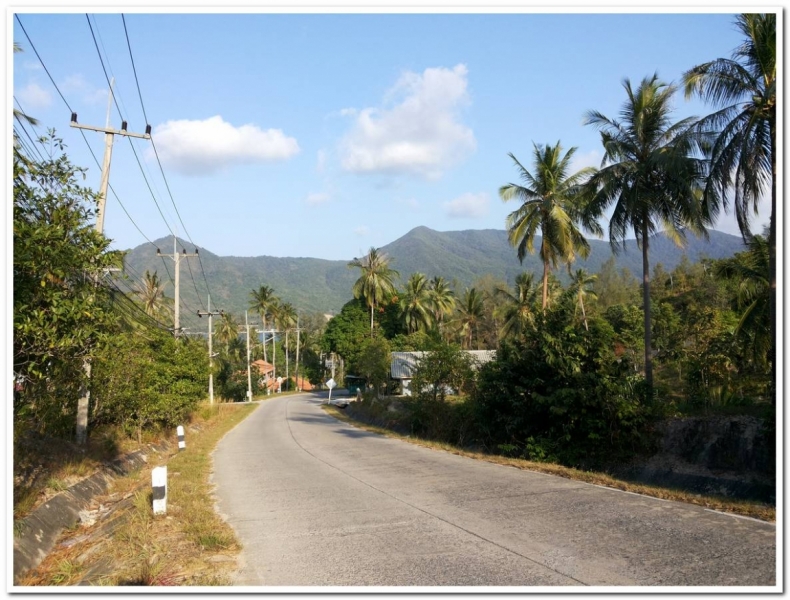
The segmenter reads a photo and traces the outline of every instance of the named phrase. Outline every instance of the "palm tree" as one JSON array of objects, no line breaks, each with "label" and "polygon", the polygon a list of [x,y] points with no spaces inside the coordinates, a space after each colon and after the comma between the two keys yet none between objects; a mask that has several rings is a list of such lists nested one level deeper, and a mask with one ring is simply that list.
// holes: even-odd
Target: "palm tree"
[{"label": "palm tree", "polygon": [[499,194],[504,202],[516,198],[523,204],[507,216],[506,223],[510,243],[517,248],[518,258],[522,263],[527,251],[534,254],[534,240],[539,229],[541,237],[540,257],[544,265],[542,306],[544,313],[548,302],[548,276],[550,268],[556,268],[558,261],[569,263],[574,261],[576,254],[586,258],[591,248],[577,226],[582,225],[601,236],[600,226],[593,220],[587,220],[582,210],[583,188],[581,184],[595,171],[590,167],[569,175],[570,161],[577,148],[571,148],[563,157],[560,142],[555,145],[538,146],[533,143],[534,175],[521,164],[512,153],[508,154],[514,162],[525,185],[511,183],[500,187]]},{"label": "palm tree", "polygon": [[693,117],[673,124],[670,119],[670,103],[677,87],[659,81],[657,75],[642,80],[638,88],[634,91],[628,78],[622,82],[628,96],[620,114],[620,120],[611,119],[596,111],[587,112],[586,123],[600,129],[604,152],[602,168],[589,179],[589,186],[597,193],[590,207],[591,213],[599,215],[614,202],[614,209],[609,224],[610,243],[615,251],[620,240],[624,243],[629,230],[633,232],[642,251],[645,354],[645,376],[648,386],[652,388],[649,241],[661,224],[669,238],[681,246],[687,227],[696,233],[705,233],[704,225],[710,222],[700,208],[701,187],[706,165],[704,159],[696,156],[701,150],[700,139],[692,134]]},{"label": "palm tree", "polygon": [[535,311],[538,300],[538,288],[535,283],[533,273],[521,273],[516,277],[514,289],[512,293],[506,288],[497,288],[496,295],[504,299],[505,303],[501,311],[501,315],[504,321],[501,331],[502,337],[513,335],[521,337],[529,325],[535,324]]},{"label": "palm tree", "polygon": [[[276,303],[276,299],[273,288],[265,285],[260,285],[258,289],[250,291],[250,309],[257,311],[261,317],[264,331],[267,329],[267,322],[266,320],[267,314],[271,313],[273,305]],[[264,342],[263,346],[264,356],[264,361],[268,362],[266,351],[265,336],[264,332]]]},{"label": "palm tree", "polygon": [[483,296],[475,287],[466,289],[460,302],[457,307],[456,322],[458,324],[463,337],[463,346],[467,349],[471,349],[472,343],[474,338],[477,334],[478,327],[484,316],[484,305]]},{"label": "palm tree", "polygon": [[769,244],[765,237],[757,235],[751,237],[747,242],[747,252],[737,253],[734,257],[718,262],[715,271],[717,276],[734,280],[737,284],[737,302],[743,312],[736,329],[736,333],[744,338],[754,360],[761,365],[768,363],[773,370],[773,342],[771,322],[769,318],[770,310],[770,278],[772,273],[769,266]]},{"label": "palm tree", "polygon": [[769,184],[771,188],[771,211],[768,236],[768,249],[770,281],[769,323],[771,340],[775,345],[776,297],[776,14],[741,14],[735,19],[745,41],[734,51],[731,59],[720,58],[694,67],[683,75],[686,98],[696,94],[719,110],[699,121],[701,128],[713,134],[715,138],[710,154],[711,166],[704,196],[705,207],[715,218],[721,206],[726,212],[729,207],[727,193],[732,190],[734,209],[741,233],[746,242],[751,236],[749,220],[752,213],[756,214],[759,200]]},{"label": "palm tree", "polygon": [[[577,269],[571,276],[571,283],[569,289],[572,295],[576,297],[578,307],[581,308],[585,329],[589,331],[584,304],[584,298],[588,296],[592,298],[597,298],[597,294],[593,290],[588,288],[597,280],[597,275],[591,275],[583,269]],[[574,309],[574,314],[577,312]]]},{"label": "palm tree", "polygon": [[406,325],[407,333],[412,333],[421,330],[428,330],[432,323],[430,285],[425,275],[421,273],[413,273],[408,281],[403,294],[399,296],[399,312]]},{"label": "palm tree", "polygon": [[445,279],[440,276],[436,276],[430,281],[428,293],[433,322],[438,328],[441,334],[444,317],[451,314],[456,306],[457,300],[453,291]]},{"label": "palm tree", "polygon": [[216,332],[217,340],[225,346],[226,356],[230,355],[230,346],[232,341],[238,338],[239,326],[236,322],[232,314],[228,313],[222,312],[220,317],[220,321]]},{"label": "palm tree", "polygon": [[370,308],[370,316],[371,336],[373,335],[374,313],[379,301],[395,292],[394,277],[400,276],[398,272],[389,267],[390,258],[376,249],[371,247],[367,255],[359,259],[355,258],[348,264],[348,268],[360,268],[361,276],[354,284],[352,289],[354,297],[358,299],[362,298]]},{"label": "palm tree", "polygon": [[[39,121],[20,110],[13,108],[13,117],[21,122],[24,121],[28,123],[33,126],[39,125]],[[15,42],[13,44],[13,53],[23,52],[22,46]]]},{"label": "palm tree", "polygon": [[297,317],[296,311],[291,303],[284,302],[278,305],[277,316],[277,322],[279,329],[285,331],[285,342],[284,347],[286,363],[286,381],[290,378],[289,365],[289,331],[296,325]]},{"label": "palm tree", "polygon": [[143,305],[143,308],[146,314],[157,319],[166,318],[170,310],[170,305],[173,301],[164,295],[164,288],[165,284],[159,279],[156,271],[152,274],[146,269],[143,279],[137,287],[136,293]]}]

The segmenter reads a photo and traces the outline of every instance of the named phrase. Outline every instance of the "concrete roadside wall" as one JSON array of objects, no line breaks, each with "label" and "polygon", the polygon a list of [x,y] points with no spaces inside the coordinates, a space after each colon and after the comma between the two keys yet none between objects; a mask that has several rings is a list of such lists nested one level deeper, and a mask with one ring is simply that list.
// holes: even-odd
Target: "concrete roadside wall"
[{"label": "concrete roadside wall", "polygon": [[105,468],[54,497],[34,510],[28,516],[16,523],[14,529],[20,532],[14,536],[14,547],[13,574],[15,582],[28,571],[39,565],[52,549],[59,536],[65,529],[73,527],[78,522],[80,511],[87,507],[94,497],[106,492],[110,484],[115,477],[130,473],[146,464],[150,454],[166,452],[171,445],[166,442],[119,457]]}]

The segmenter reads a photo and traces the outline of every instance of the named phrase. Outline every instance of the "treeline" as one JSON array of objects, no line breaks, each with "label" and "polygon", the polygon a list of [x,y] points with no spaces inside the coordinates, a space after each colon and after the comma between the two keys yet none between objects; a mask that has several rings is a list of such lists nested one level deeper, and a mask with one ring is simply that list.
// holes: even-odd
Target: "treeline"
[{"label": "treeline", "polygon": [[72,165],[60,140],[51,132],[41,140],[41,146],[50,149],[50,154],[33,153],[15,138],[13,153],[14,182],[13,227],[13,359],[14,381],[13,406],[15,437],[30,431],[68,439],[74,437],[79,413],[93,427],[114,427],[138,438],[143,430],[182,424],[198,403],[207,397],[208,353],[204,342],[181,338],[176,341],[171,330],[159,320],[164,313],[160,282],[148,274],[129,294],[121,290],[115,270],[122,268],[122,254],[109,249],[110,241],[95,230],[92,222],[97,206],[97,194],[79,184],[85,171]]}]

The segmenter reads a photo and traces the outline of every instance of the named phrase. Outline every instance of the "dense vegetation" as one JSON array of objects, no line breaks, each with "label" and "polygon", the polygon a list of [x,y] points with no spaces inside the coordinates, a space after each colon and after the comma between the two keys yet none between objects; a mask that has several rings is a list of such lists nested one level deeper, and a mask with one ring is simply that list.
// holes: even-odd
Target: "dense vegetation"
[{"label": "dense vegetation", "polygon": [[[376,247],[347,266],[359,270],[354,297],[328,325],[323,347],[344,357],[348,372],[361,375],[366,337],[393,351],[427,350],[413,375],[413,397],[405,400],[400,425],[417,434],[448,442],[480,444],[491,450],[532,458],[584,465],[646,447],[653,417],[704,410],[759,412],[770,417],[775,396],[775,15],[742,15],[736,20],[745,40],[730,59],[720,59],[691,69],[684,77],[685,91],[725,107],[705,118],[673,121],[671,103],[678,89],[654,75],[634,85],[624,80],[625,100],[616,119],[590,110],[585,121],[600,130],[605,157],[601,168],[569,172],[573,148],[563,154],[561,145],[534,145],[533,162],[527,167],[511,154],[521,183],[501,186],[501,199],[521,203],[507,218],[508,238],[520,262],[537,251],[541,266],[520,272],[513,287],[490,276],[464,288],[416,271],[396,288],[397,262]],[[669,271],[652,254],[659,232],[682,247],[689,233],[705,236],[732,193],[746,250],[724,259],[683,260]],[[583,232],[600,233],[604,213],[612,249],[620,248],[630,232],[641,252],[641,279],[609,260],[593,275],[577,265],[591,250]],[[773,200],[770,227],[760,236],[748,228],[759,198],[770,186]],[[496,359],[480,368],[464,363],[462,349],[497,349]],[[367,364],[365,374],[371,386],[367,408],[376,415],[375,398],[383,391],[384,372],[371,378]],[[562,266],[567,272],[562,281],[556,276]]]}]

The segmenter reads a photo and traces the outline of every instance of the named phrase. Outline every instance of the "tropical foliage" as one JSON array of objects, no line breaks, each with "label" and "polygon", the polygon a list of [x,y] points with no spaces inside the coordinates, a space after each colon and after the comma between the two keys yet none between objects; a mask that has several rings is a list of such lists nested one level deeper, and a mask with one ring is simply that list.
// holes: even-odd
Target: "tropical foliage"
[{"label": "tropical foliage", "polygon": [[534,242],[538,231],[540,231],[540,257],[543,263],[543,283],[542,306],[544,312],[548,303],[548,278],[550,268],[556,268],[559,261],[570,265],[578,255],[588,257],[590,248],[579,227],[582,223],[597,233],[601,231],[595,220],[587,217],[584,211],[584,182],[595,171],[588,167],[570,175],[570,162],[577,148],[572,148],[563,155],[559,141],[555,146],[548,145],[541,147],[533,144],[534,174],[526,169],[513,154],[509,154],[516,166],[524,185],[511,183],[500,188],[499,193],[504,202],[515,199],[521,202],[521,206],[506,217],[506,225],[510,242],[517,250],[518,259],[522,262],[527,252],[534,253]]},{"label": "tropical foliage", "polygon": [[632,232],[642,250],[643,272],[642,282],[643,296],[645,352],[644,368],[648,388],[653,382],[651,335],[649,257],[650,238],[661,228],[680,245],[687,230],[701,234],[711,218],[701,210],[699,201],[706,169],[705,161],[699,157],[700,145],[698,136],[693,135],[694,119],[690,118],[673,123],[671,119],[672,98],[676,90],[675,86],[663,83],[655,75],[641,81],[635,90],[627,78],[623,84],[627,97],[618,119],[610,118],[597,111],[587,112],[586,123],[599,129],[604,150],[603,167],[589,179],[588,187],[595,196],[589,209],[592,214],[600,215],[613,204],[614,208],[608,224],[610,241],[613,247]]}]

